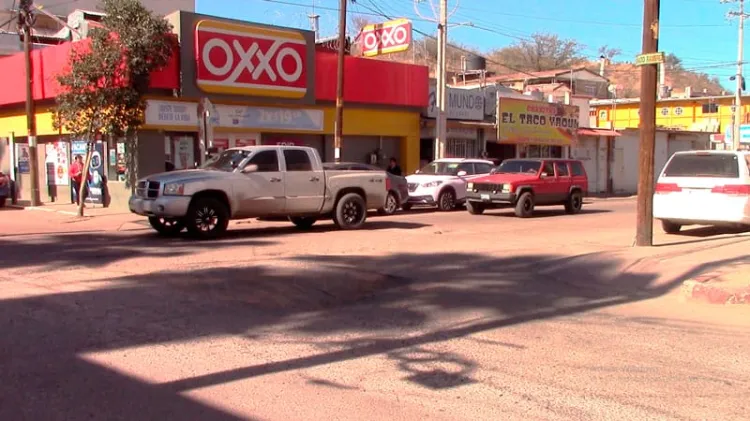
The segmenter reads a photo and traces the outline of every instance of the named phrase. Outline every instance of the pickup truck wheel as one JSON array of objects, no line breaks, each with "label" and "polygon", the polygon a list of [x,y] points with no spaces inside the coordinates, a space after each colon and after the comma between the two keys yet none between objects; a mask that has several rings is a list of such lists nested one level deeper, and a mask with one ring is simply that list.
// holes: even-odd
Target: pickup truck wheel
[{"label": "pickup truck wheel", "polygon": [[190,234],[200,239],[211,239],[219,236],[226,232],[229,221],[229,213],[225,205],[219,201],[211,198],[202,198],[194,201],[189,208],[186,220],[187,228]]},{"label": "pickup truck wheel", "polygon": [[534,205],[534,199],[532,193],[528,192],[522,193],[517,202],[515,208],[515,216],[523,218],[528,218],[533,215]]},{"label": "pickup truck wheel", "polygon": [[467,201],[466,204],[467,209],[470,214],[475,215],[479,215],[483,214],[486,209],[485,205],[481,203],[477,203],[469,201]]},{"label": "pickup truck wheel", "polygon": [[169,218],[149,217],[148,219],[150,224],[155,231],[162,235],[171,236],[178,235],[185,227],[184,223],[177,219]]},{"label": "pickup truck wheel", "polygon": [[398,199],[393,192],[389,192],[385,202],[384,208],[378,209],[378,213],[382,215],[393,215],[397,211],[399,206]]},{"label": "pickup truck wheel", "polygon": [[582,209],[583,203],[583,196],[581,192],[577,191],[573,191],[569,196],[565,204],[565,209],[566,213],[571,214],[575,214],[579,213]]},{"label": "pickup truck wheel", "polygon": [[667,220],[662,220],[661,222],[663,231],[668,234],[675,234],[679,233],[682,227],[681,225]]},{"label": "pickup truck wheel", "polygon": [[303,230],[307,230],[311,228],[316,222],[316,218],[308,217],[289,217],[290,222],[291,222],[298,228]]},{"label": "pickup truck wheel", "polygon": [[438,199],[438,206],[439,210],[445,212],[453,210],[456,208],[456,202],[455,193],[451,190],[446,190],[441,192]]},{"label": "pickup truck wheel", "polygon": [[341,197],[337,203],[334,215],[334,221],[339,228],[347,230],[359,229],[365,222],[367,217],[367,211],[365,201],[359,194],[353,193],[349,193]]}]

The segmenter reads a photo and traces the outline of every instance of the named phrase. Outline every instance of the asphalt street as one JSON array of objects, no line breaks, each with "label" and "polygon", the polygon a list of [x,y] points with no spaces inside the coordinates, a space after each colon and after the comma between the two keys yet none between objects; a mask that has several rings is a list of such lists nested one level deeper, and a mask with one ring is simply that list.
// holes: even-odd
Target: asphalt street
[{"label": "asphalt street", "polygon": [[750,388],[750,313],[746,308],[706,306],[682,302],[677,293],[683,279],[746,259],[748,233],[700,228],[671,237],[657,231],[655,248],[631,249],[635,217],[633,200],[588,202],[583,214],[571,216],[556,208],[541,210],[534,219],[517,219],[507,210],[474,217],[463,211],[447,213],[420,211],[369,219],[366,230],[342,233],[325,220],[306,233],[284,222],[245,221],[234,224],[227,238],[211,242],[158,238],[138,218],[124,213],[81,220],[54,212],[7,210],[0,212],[0,398],[0,420],[434,420],[635,420],[743,420],[750,411],[745,394]]}]

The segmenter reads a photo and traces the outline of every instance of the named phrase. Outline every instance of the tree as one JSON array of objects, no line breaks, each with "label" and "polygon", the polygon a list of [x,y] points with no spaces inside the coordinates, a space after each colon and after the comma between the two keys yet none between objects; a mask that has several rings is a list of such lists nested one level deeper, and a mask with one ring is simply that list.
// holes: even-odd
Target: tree
[{"label": "tree", "polygon": [[[105,14],[102,23],[105,28],[90,31],[90,43],[75,45],[71,52],[68,71],[57,77],[62,89],[56,100],[56,125],[67,130],[75,137],[88,142],[83,174],[88,175],[96,135],[108,136],[112,139],[124,139],[126,144],[126,165],[132,190],[137,171],[137,128],[143,124],[146,102],[144,96],[148,92],[150,74],[167,64],[174,50],[176,40],[171,33],[171,25],[160,16],[154,15],[137,0],[102,0],[102,9]],[[83,200],[79,200],[78,216],[83,216]],[[85,184],[81,183],[79,198],[83,197]]]},{"label": "tree", "polygon": [[586,63],[586,59],[582,55],[583,45],[573,39],[561,39],[557,34],[541,33],[535,33],[528,39],[523,39],[507,47],[496,50],[489,54],[492,59],[510,68],[525,71],[538,71],[569,68]]},{"label": "tree", "polygon": [[622,50],[618,48],[611,48],[607,45],[603,45],[598,49],[599,57],[603,57],[609,61],[612,61],[616,57],[622,55]]},{"label": "tree", "polygon": [[678,71],[683,69],[682,60],[673,53],[666,54],[664,59],[665,65],[668,70]]}]

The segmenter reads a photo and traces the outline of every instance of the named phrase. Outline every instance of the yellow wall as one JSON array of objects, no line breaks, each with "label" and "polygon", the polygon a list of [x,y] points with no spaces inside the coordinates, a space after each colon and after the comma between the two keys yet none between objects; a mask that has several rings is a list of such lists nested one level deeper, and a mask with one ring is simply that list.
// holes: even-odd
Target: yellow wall
[{"label": "yellow wall", "polygon": [[[27,124],[25,111],[21,110],[12,115],[0,117],[0,137],[9,137],[12,132],[17,137],[25,137],[27,134]],[[56,135],[61,133],[53,127],[53,114],[50,112],[40,112],[36,114],[36,127],[38,136],[49,135]],[[63,130],[61,134],[67,134],[67,131]]]},{"label": "yellow wall", "polygon": [[[719,105],[718,113],[703,113],[703,105],[712,101],[707,98],[689,98],[691,99],[663,101],[657,103],[656,112],[656,124],[659,126],[691,131],[724,132],[731,126],[733,113],[731,109],[733,98],[714,98],[712,102]],[[639,127],[639,103],[628,103],[630,104],[602,105],[592,106],[596,113],[595,117],[596,127],[607,128],[612,121],[615,129],[635,128]],[[748,121],[747,115],[750,111],[750,106],[743,105],[742,109],[744,121]]]}]

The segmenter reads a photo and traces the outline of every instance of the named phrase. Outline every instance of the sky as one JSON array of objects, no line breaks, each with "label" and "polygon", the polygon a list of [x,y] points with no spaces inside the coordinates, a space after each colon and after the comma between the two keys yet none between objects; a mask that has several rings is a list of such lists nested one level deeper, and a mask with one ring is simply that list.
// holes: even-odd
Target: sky
[{"label": "sky", "polygon": [[[622,55],[614,60],[632,62],[641,49],[643,0],[450,0],[448,9],[454,12],[449,18],[448,40],[486,52],[512,44],[537,32],[555,33],[563,38],[574,39],[586,46],[582,54],[597,60],[599,47],[605,45],[622,50]],[[738,33],[736,19],[728,19],[726,13],[737,8],[737,3],[722,4],[719,0],[661,0],[660,51],[675,54],[682,59],[685,68],[718,77],[724,86],[732,85],[727,78],[736,73]],[[310,29],[308,15],[314,11],[320,16],[321,36],[334,36],[337,30],[339,0],[196,0],[196,11],[201,13],[269,24]],[[357,0],[348,4],[348,16],[360,15],[378,21],[389,20],[383,16],[412,19],[415,30],[435,34],[436,24],[430,21],[435,16],[430,6],[430,0],[422,0],[415,12],[414,0]],[[439,0],[431,0],[436,7]]]}]

